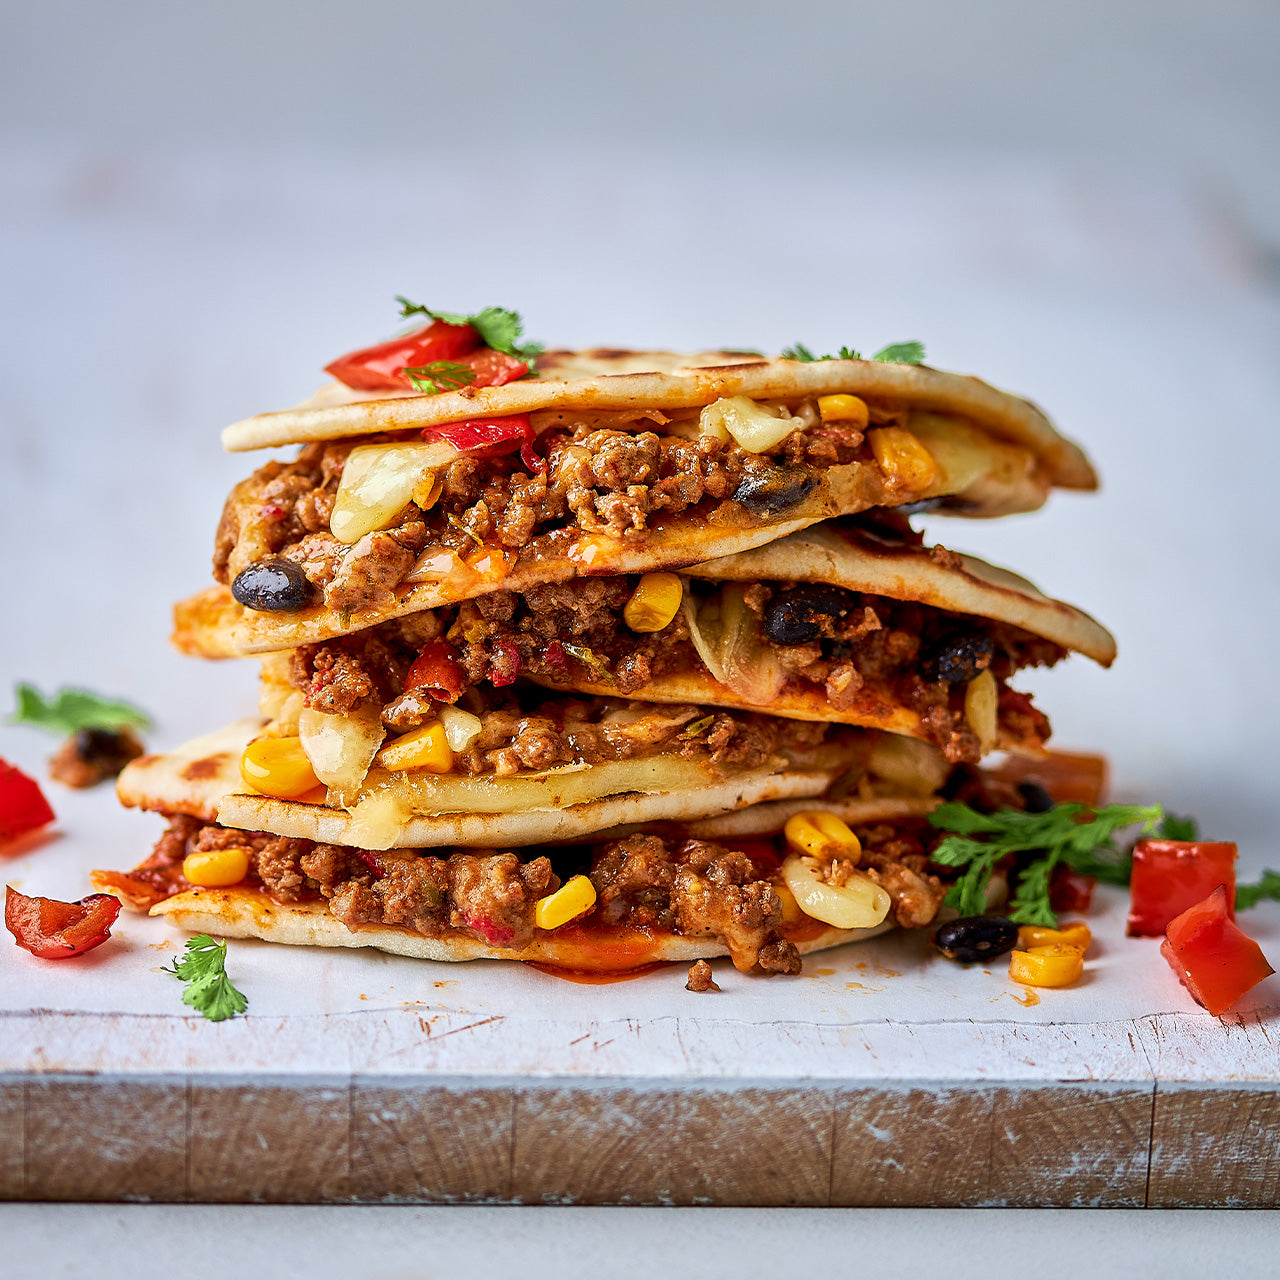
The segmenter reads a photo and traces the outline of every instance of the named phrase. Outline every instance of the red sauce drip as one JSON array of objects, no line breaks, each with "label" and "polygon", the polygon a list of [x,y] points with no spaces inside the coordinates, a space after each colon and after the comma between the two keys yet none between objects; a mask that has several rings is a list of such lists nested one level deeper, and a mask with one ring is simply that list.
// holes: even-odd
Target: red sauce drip
[{"label": "red sauce drip", "polygon": [[632,980],[661,969],[670,967],[676,962],[664,961],[653,961],[630,969],[620,970],[596,971],[566,968],[538,961],[525,961],[528,966],[550,976],[577,983],[593,985],[602,985]]}]

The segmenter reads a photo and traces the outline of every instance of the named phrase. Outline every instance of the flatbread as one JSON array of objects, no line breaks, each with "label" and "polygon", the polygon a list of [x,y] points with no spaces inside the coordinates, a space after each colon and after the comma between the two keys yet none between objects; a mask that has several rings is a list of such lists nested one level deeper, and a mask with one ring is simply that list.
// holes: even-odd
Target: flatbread
[{"label": "flatbread", "polygon": [[[481,959],[531,961],[579,971],[624,971],[657,962],[687,962],[730,955],[728,948],[711,937],[686,937],[658,931],[611,930],[596,937],[589,928],[569,926],[542,934],[521,950],[500,948],[458,932],[442,938],[430,938],[399,927],[367,925],[350,928],[329,914],[324,903],[277,904],[261,891],[245,888],[188,890],[155,904],[148,912],[186,930],[231,938],[253,938],[288,945],[373,949],[411,958],[447,962]],[[796,944],[801,955],[875,937],[894,927],[891,917],[874,928],[843,930],[828,926],[812,927]]]},{"label": "flatbread", "polygon": [[562,808],[539,808],[507,813],[446,813],[370,820],[358,808],[355,813],[326,805],[322,789],[298,800],[284,800],[248,792],[239,774],[239,762],[245,746],[267,723],[260,718],[246,718],[167,754],[142,756],[124,769],[117,782],[117,794],[124,806],[169,813],[179,812],[245,830],[266,830],[275,834],[370,849],[423,848],[447,846],[517,848],[545,842],[578,843],[602,830],[665,821],[691,821],[762,803],[821,796],[848,767],[848,759],[830,767],[798,768],[785,765],[727,774],[696,789],[612,795]]},{"label": "flatbread", "polygon": [[537,357],[538,376],[495,387],[470,388],[428,396],[415,394],[370,396],[335,383],[293,409],[259,415],[227,427],[221,439],[227,451],[243,451],[295,443],[347,438],[548,409],[682,408],[706,405],[719,398],[740,395],[755,399],[791,399],[844,392],[966,418],[996,437],[1031,450],[1059,487],[1096,489],[1096,474],[1082,450],[1057,432],[1042,411],[1027,400],[1002,392],[977,378],[922,366],[858,360],[804,362],[712,352],[691,356],[668,352],[642,352],[599,349],[579,352],[553,351]]}]

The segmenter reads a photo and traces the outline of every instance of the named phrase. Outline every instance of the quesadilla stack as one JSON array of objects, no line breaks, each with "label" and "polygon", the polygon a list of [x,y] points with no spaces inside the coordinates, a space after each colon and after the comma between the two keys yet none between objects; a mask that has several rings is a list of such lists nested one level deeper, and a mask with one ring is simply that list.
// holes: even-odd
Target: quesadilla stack
[{"label": "quesadilla stack", "polygon": [[291,943],[371,947],[429,959],[516,958],[594,970],[728,954],[739,969],[798,972],[802,952],[934,920],[945,889],[929,862],[928,813],[943,794],[1000,792],[978,766],[988,752],[1043,753],[1049,722],[1009,681],[1075,651],[1109,665],[1115,643],[1098,623],[1011,573],[923,541],[908,520],[915,510],[985,518],[1036,509],[1052,487],[1093,488],[1090,463],[1034,406],[975,380],[910,363],[903,347],[869,360],[605,351],[538,353],[517,347],[508,314],[492,308],[474,317],[448,317],[330,364],[335,380],[302,405],[228,427],[228,450],[301,445],[294,460],[269,462],[232,490],[216,535],[215,585],[176,606],[174,643],[194,656],[257,656],[260,716],[128,766],[118,784],[122,802],[167,814],[171,825],[152,855],[131,873],[96,872],[98,885],[187,929]]}]

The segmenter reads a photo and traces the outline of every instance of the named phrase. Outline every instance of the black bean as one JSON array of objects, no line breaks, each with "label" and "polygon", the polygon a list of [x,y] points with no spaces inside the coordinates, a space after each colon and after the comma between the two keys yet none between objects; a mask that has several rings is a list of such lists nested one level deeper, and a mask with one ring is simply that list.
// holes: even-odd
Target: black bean
[{"label": "black bean", "polygon": [[231,587],[234,598],[245,607],[259,611],[280,612],[294,612],[304,608],[311,602],[313,593],[312,586],[301,568],[293,562],[279,558],[269,558],[248,566],[237,575]]},{"label": "black bean", "polygon": [[974,916],[956,919],[940,927],[934,938],[935,945],[946,958],[965,964],[980,962],[1002,955],[1012,949],[1017,942],[1018,926],[1006,918],[993,916]]},{"label": "black bean", "polygon": [[1040,784],[1034,781],[1025,781],[1017,784],[1017,789],[1022,797],[1024,804],[1025,811],[1031,813],[1046,813],[1055,807],[1055,802],[1046,789]]},{"label": "black bean", "polygon": [[778,467],[762,474],[750,474],[742,480],[732,496],[752,514],[762,518],[776,515],[797,505],[812,493],[817,484],[817,477],[812,472]]},{"label": "black bean", "polygon": [[770,603],[764,614],[763,628],[769,639],[780,645],[796,645],[811,642],[821,634],[822,618],[842,619],[848,616],[856,606],[856,597],[848,590],[821,584],[806,584],[778,594]]},{"label": "black bean", "polygon": [[988,667],[994,652],[994,645],[990,637],[977,632],[949,632],[934,643],[922,662],[925,679],[950,683],[967,683]]}]

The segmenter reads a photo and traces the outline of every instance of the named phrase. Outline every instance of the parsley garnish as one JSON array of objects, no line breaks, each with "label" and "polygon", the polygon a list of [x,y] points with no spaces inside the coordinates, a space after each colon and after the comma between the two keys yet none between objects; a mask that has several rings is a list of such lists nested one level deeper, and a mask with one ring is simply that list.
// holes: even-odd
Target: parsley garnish
[{"label": "parsley garnish", "polygon": [[[925,356],[924,345],[917,340],[887,345],[869,359],[874,362],[889,362],[916,365],[923,363]],[[849,360],[865,358],[856,350],[842,345],[837,355],[815,355],[805,344],[797,343],[790,347],[784,348],[781,354],[782,358],[805,362],[818,362],[836,359]]]},{"label": "parsley garnish", "polygon": [[182,996],[183,1003],[195,1009],[211,1021],[222,1021],[246,1010],[247,998],[232,984],[225,971],[226,943],[203,934],[187,939],[185,956],[175,959],[171,968],[164,969],[188,984]]},{"label": "parsley garnish", "polygon": [[1280,873],[1267,869],[1262,872],[1261,878],[1257,883],[1237,885],[1236,894],[1236,908],[1241,909],[1249,909],[1263,899],[1280,900]]},{"label": "parsley garnish", "polygon": [[1196,841],[1199,837],[1198,821],[1193,817],[1166,813],[1156,829],[1156,835],[1160,838],[1177,841]]},{"label": "parsley garnish", "polygon": [[523,322],[518,312],[495,306],[487,307],[472,315],[440,312],[412,302],[398,295],[395,300],[401,305],[401,318],[408,318],[418,314],[450,324],[469,324],[474,328],[486,346],[525,361],[531,360],[543,350],[541,343],[519,343],[523,328]]},{"label": "parsley garnish", "polygon": [[458,389],[475,382],[476,372],[468,365],[442,360],[424,366],[412,367],[407,366],[402,370],[416,390],[428,394],[437,394]]},{"label": "parsley garnish", "polygon": [[1052,872],[1059,863],[1111,882],[1128,882],[1124,856],[1111,842],[1116,831],[1141,821],[1148,832],[1163,816],[1160,806],[1111,805],[1094,811],[1078,803],[1061,804],[1042,814],[1007,809],[987,816],[954,801],[940,806],[928,817],[932,826],[951,832],[930,855],[939,864],[965,868],[945,900],[964,916],[984,914],[986,890],[995,864],[1009,854],[1034,855],[1022,867],[1007,917],[1015,923],[1055,926],[1058,920],[1048,901]]},{"label": "parsley garnish", "polygon": [[46,700],[32,685],[21,683],[16,686],[16,708],[7,723],[29,725],[65,735],[88,729],[116,730],[127,727],[147,728],[150,723],[149,717],[137,707],[122,701],[110,701],[85,690],[63,688],[50,700]]}]

